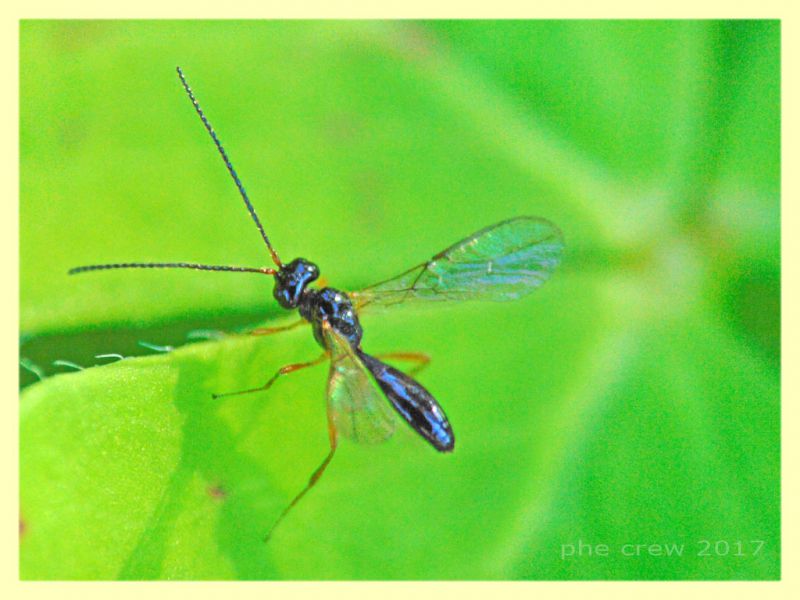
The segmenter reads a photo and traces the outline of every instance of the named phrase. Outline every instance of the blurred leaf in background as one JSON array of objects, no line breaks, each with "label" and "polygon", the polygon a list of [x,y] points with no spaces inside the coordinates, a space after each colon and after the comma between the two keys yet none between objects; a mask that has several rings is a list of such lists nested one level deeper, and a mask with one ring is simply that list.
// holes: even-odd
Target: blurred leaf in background
[{"label": "blurred leaf in background", "polygon": [[[777,21],[134,22],[24,21],[21,26],[21,353],[20,568],[23,579],[773,579],[780,575],[779,401],[780,359],[780,27]],[[438,455],[406,427],[378,448],[343,443],[328,473],[264,546],[263,533],[327,452],[323,367],[286,377],[267,394],[212,400],[211,393],[260,385],[282,364],[313,358],[319,352],[307,328],[271,337],[197,341],[196,329],[232,331],[251,323],[283,320],[266,277],[222,273],[121,271],[66,277],[69,267],[100,262],[183,261],[260,266],[270,262],[256,230],[174,74],[181,65],[234,162],[280,255],[312,258],[333,285],[351,290],[396,274],[485,225],[520,214],[542,215],[561,226],[568,243],[564,261],[553,280],[529,299],[505,305],[477,304],[363,317],[367,352],[425,350],[434,361],[419,377],[447,410],[459,442],[453,455]],[[627,556],[624,546],[680,544],[681,554]],[[608,556],[587,555],[585,545],[608,545]],[[137,343],[143,341],[176,349],[156,354]],[[67,360],[84,370],[52,365]]]}]

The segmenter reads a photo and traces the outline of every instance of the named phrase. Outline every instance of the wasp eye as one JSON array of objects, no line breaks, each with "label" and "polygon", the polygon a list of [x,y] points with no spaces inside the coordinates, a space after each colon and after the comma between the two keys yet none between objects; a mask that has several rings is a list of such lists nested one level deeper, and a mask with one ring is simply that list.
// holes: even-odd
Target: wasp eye
[{"label": "wasp eye", "polygon": [[315,264],[302,258],[298,258],[282,266],[275,278],[275,287],[273,291],[273,295],[282,307],[288,309],[297,308],[301,298],[307,286],[319,277],[319,269]]}]

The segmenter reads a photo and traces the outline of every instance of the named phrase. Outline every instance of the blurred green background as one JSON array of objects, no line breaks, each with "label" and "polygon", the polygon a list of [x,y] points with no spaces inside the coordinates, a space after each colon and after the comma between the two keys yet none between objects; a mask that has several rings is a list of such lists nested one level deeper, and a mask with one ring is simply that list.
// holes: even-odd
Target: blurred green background
[{"label": "blurred green background", "polygon": [[[352,22],[62,22],[21,23],[21,410],[21,576],[26,579],[772,579],[780,577],[779,448],[780,302],[780,28],[778,22],[526,22],[522,21]],[[396,274],[487,224],[519,214],[543,215],[563,228],[567,245],[563,264],[549,283],[531,297],[510,304],[470,304],[363,315],[367,352],[425,350],[434,360],[419,377],[446,409],[458,439],[453,455],[439,455],[404,425],[387,444],[367,448],[344,441],[326,476],[264,545],[262,535],[326,453],[325,366],[285,377],[267,394],[213,401],[209,394],[260,385],[284,363],[313,358],[319,352],[307,328],[266,338],[197,339],[197,329],[232,330],[256,322],[284,322],[266,277],[223,273],[120,271],[67,277],[67,268],[88,263],[175,260],[260,266],[270,261],[228,175],[176,79],[175,65],[181,65],[234,162],[283,260],[301,255],[317,262],[332,285],[351,290]],[[138,345],[140,341],[177,348],[161,354]],[[683,549],[653,556],[651,544]],[[631,557],[629,544],[648,546]]]}]

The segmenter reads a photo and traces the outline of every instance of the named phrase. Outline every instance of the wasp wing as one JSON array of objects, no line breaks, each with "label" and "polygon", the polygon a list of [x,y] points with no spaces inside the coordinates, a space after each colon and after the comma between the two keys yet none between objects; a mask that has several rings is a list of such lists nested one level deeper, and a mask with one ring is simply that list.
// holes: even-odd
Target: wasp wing
[{"label": "wasp wing", "polygon": [[327,388],[328,408],[335,428],[337,432],[357,442],[371,444],[382,442],[390,437],[394,433],[396,420],[393,410],[368,371],[347,340],[328,326],[324,328],[326,342],[331,354],[331,362]]},{"label": "wasp wing", "polygon": [[389,306],[412,301],[457,301],[474,299],[500,301],[512,300],[528,294],[542,285],[551,275],[560,262],[564,245],[563,236],[558,227],[546,219],[534,217],[517,217],[484,228],[437,254],[428,261],[393,278],[350,294],[359,309],[369,306]]}]

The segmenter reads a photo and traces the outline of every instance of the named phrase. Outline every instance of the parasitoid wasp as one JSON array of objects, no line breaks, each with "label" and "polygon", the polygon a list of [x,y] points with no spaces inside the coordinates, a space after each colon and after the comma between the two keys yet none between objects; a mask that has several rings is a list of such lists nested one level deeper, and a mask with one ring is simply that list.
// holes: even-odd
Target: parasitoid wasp
[{"label": "parasitoid wasp", "polygon": [[[317,265],[301,257],[284,264],[274,249],[226,152],[195,97],[181,69],[177,66],[177,73],[184,89],[225,164],[270,254],[275,267],[243,267],[180,262],[99,264],[72,268],[68,274],[102,270],[137,268],[177,268],[213,271],[257,273],[274,277],[273,297],[283,309],[299,311],[300,319],[288,326],[254,329],[250,333],[256,335],[272,334],[306,324],[311,324],[314,337],[324,351],[316,360],[283,366],[261,387],[213,395],[217,397],[265,391],[283,375],[330,360],[327,390],[327,407],[330,450],[304,487],[290,502],[272,524],[265,538],[269,539],[276,527],[320,478],[333,458],[340,436],[367,443],[376,443],[389,438],[395,430],[395,412],[439,452],[452,452],[455,441],[453,430],[442,408],[426,388],[407,374],[366,353],[361,346],[363,333],[358,314],[369,307],[387,307],[416,302],[437,302],[475,300],[506,301],[522,297],[542,285],[551,275],[560,262],[564,243],[561,230],[544,218],[525,216],[508,219],[481,229],[435,255],[430,259],[398,275],[355,292],[346,292],[329,287],[310,287],[320,276]],[[429,361],[427,355],[415,353],[393,353],[380,358],[414,361],[423,366]]]}]

